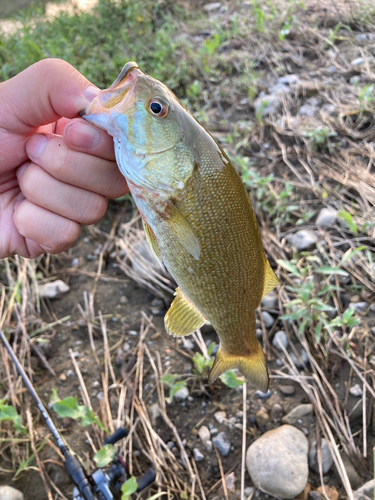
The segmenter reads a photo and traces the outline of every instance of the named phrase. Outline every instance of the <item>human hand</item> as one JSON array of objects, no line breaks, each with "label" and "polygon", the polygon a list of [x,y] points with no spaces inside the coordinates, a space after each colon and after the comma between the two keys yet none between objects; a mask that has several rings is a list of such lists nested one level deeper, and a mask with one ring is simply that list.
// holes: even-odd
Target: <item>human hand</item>
[{"label": "human hand", "polygon": [[29,258],[33,258],[45,252],[58,253],[67,249],[80,236],[81,224],[93,224],[103,216],[107,207],[107,197],[116,198],[125,194],[128,190],[126,183],[115,162],[112,138],[104,131],[98,129],[76,116],[97,93],[97,89],[75,69],[63,60],[55,59],[46,59],[35,64],[13,78],[0,84],[0,258],[17,254]]}]

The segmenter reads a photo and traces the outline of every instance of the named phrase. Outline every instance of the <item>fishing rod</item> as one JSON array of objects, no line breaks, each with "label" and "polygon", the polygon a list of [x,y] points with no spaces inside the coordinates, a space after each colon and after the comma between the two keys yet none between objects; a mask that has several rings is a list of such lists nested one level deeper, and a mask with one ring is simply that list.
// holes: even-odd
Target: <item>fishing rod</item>
[{"label": "fishing rod", "polygon": [[[47,425],[55,439],[60,450],[65,459],[64,466],[69,476],[75,485],[73,492],[73,500],[112,500],[121,498],[121,488],[127,479],[128,473],[128,469],[126,464],[120,456],[116,454],[110,466],[104,469],[99,468],[89,475],[76,457],[72,455],[68,447],[64,442],[62,438],[28,376],[9,343],[4,333],[0,329],[0,337],[12,360],[40,411]],[[155,481],[156,475],[151,467],[137,482],[137,492],[141,491]],[[105,444],[114,444],[128,435],[128,431],[121,426],[117,431],[106,439]]]}]

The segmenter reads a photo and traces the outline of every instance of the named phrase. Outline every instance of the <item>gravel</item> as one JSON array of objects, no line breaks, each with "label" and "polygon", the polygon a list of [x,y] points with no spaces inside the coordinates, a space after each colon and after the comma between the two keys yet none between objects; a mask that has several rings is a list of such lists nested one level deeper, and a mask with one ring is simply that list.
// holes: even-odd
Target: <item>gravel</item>
[{"label": "gravel", "polygon": [[296,424],[305,417],[310,415],[313,411],[313,405],[311,404],[301,404],[292,409],[289,413],[282,418],[282,423],[285,424],[295,425]]},{"label": "gravel", "polygon": [[204,460],[204,456],[202,452],[197,448],[194,448],[193,451],[194,458],[196,462],[199,462]]},{"label": "gravel", "polygon": [[231,444],[227,437],[227,436],[225,432],[221,432],[216,436],[212,439],[213,444],[216,446],[220,454],[220,455],[224,457],[228,455],[230,450]]},{"label": "gravel", "polygon": [[272,343],[275,348],[281,351],[282,351],[282,346],[286,349],[287,349],[289,344],[287,336],[285,332],[281,330],[277,332],[276,333],[273,339]]},{"label": "gravel", "polygon": [[8,486],[0,486],[0,499],[3,500],[23,500],[24,498],[23,494],[18,490],[12,487]]}]

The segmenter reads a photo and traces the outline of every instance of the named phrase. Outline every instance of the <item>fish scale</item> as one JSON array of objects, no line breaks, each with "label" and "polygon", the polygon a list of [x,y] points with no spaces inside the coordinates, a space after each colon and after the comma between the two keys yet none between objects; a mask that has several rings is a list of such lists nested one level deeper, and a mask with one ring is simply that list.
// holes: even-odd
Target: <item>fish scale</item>
[{"label": "fish scale", "polygon": [[189,113],[166,86],[141,72],[135,63],[127,63],[113,86],[101,92],[81,114],[85,119],[105,129],[115,138],[117,163],[128,181],[129,188],[142,216],[147,239],[154,254],[165,266],[178,284],[174,300],[165,317],[166,331],[176,336],[184,336],[193,332],[208,320],[216,330],[221,342],[209,377],[210,383],[230,368],[237,368],[255,386],[266,393],[268,386],[268,375],[264,355],[256,336],[256,309],[260,304],[261,298],[279,283],[266,258],[255,216],[248,194],[238,174],[222,149],[213,138]]}]

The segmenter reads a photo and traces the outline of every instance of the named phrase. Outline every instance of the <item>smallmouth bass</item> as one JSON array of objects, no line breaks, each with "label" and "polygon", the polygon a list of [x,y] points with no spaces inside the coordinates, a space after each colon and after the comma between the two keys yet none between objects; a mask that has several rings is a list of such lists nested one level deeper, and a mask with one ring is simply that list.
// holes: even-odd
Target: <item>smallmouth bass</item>
[{"label": "smallmouth bass", "polygon": [[249,382],[264,392],[268,390],[268,374],[264,354],[256,336],[256,319],[255,310],[259,307],[261,299],[279,283],[265,255],[254,211],[243,183],[224,151],[185,108],[168,88],[160,82],[142,73],[135,62],[128,62],[110,89],[104,90],[80,114],[88,121],[106,130],[113,137],[117,163],[126,179],[135,202],[141,214],[148,243],[157,259],[165,266],[178,284],[173,302],[165,317],[165,329],[174,336],[183,336],[191,334],[209,320],[220,338],[220,344],[209,377],[210,384],[230,368],[238,368]]}]

